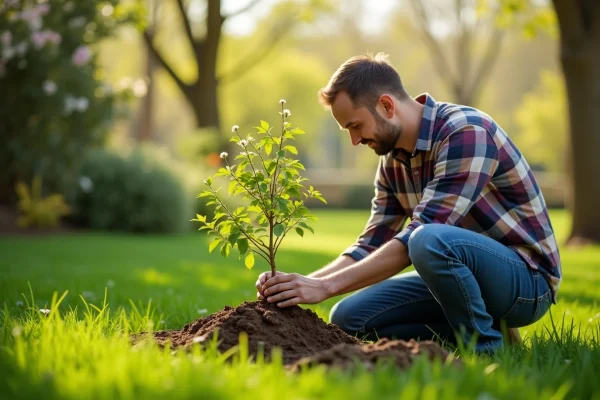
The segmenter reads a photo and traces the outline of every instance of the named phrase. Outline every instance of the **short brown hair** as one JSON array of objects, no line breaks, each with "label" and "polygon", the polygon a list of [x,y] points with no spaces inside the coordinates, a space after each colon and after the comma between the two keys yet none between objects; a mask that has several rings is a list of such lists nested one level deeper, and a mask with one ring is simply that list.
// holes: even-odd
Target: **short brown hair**
[{"label": "short brown hair", "polygon": [[338,94],[343,91],[347,93],[355,106],[365,106],[373,110],[378,99],[383,93],[392,94],[402,101],[409,97],[403,86],[399,74],[388,61],[388,55],[384,53],[379,53],[374,56],[370,54],[355,56],[344,62],[333,75],[327,85],[318,92],[320,103],[327,107],[331,106]]}]

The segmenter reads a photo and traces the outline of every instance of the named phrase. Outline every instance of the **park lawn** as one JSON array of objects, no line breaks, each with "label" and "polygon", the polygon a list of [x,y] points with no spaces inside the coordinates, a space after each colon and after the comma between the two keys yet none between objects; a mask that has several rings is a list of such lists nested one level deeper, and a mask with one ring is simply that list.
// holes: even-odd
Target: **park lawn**
[{"label": "park lawn", "polygon": [[[231,365],[213,352],[171,353],[152,346],[131,347],[124,332],[146,329],[172,329],[224,307],[255,299],[254,280],[266,265],[258,263],[251,272],[235,256],[224,260],[219,254],[209,254],[201,233],[176,237],[88,233],[74,236],[0,238],[0,398],[130,398],[134,399],[171,398],[241,398],[248,399],[303,398],[481,398],[600,398],[600,247],[562,251],[564,282],[551,314],[532,326],[521,329],[526,346],[507,348],[492,358],[461,353],[463,368],[421,361],[408,371],[399,373],[392,368],[380,367],[374,372],[361,371],[325,373],[321,367],[295,375],[288,375],[277,360],[269,365],[247,362],[243,349]],[[364,212],[318,212],[315,236],[290,237],[278,260],[279,269],[288,272],[308,273],[329,261],[352,243],[363,227],[367,216]],[[552,211],[552,222],[561,243],[568,232],[568,215],[561,211]],[[336,298],[313,307],[325,320]],[[48,317],[39,312],[40,307],[52,309]],[[54,302],[65,293],[64,298],[57,307]]]}]

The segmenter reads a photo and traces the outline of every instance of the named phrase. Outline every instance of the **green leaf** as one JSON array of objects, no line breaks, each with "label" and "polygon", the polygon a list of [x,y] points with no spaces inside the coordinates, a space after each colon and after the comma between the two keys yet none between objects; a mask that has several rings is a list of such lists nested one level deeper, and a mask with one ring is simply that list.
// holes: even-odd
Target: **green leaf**
[{"label": "green leaf", "polygon": [[279,152],[278,150],[277,156],[281,158],[285,156],[285,152],[284,150],[280,150]]},{"label": "green leaf", "polygon": [[275,236],[281,236],[284,232],[284,226],[281,224],[276,224],[274,227],[274,232]]},{"label": "green leaf", "polygon": [[260,207],[256,206],[249,206],[247,209],[248,212],[262,213],[262,209]]},{"label": "green leaf", "polygon": [[239,137],[235,136],[234,136],[230,139],[230,143],[231,142],[237,143],[239,141]]},{"label": "green leaf", "polygon": [[209,245],[209,253],[213,253],[211,252],[222,242],[222,238],[219,237],[212,241]]},{"label": "green leaf", "polygon": [[304,234],[304,233],[302,229],[298,227],[295,228],[295,229],[299,236],[300,235],[302,238]]},{"label": "green leaf", "polygon": [[224,258],[225,257],[229,256],[231,248],[231,244],[227,242],[221,249],[221,254]]},{"label": "green leaf", "polygon": [[240,232],[236,232],[231,234],[230,235],[228,238],[229,243],[233,246],[236,242],[238,239],[240,235]]},{"label": "green leaf", "polygon": [[212,185],[212,177],[211,179],[210,177],[206,179],[206,183],[208,186]]},{"label": "green leaf", "polygon": [[244,255],[248,250],[248,245],[249,247],[248,240],[245,238],[241,238],[239,239],[238,239],[237,243],[240,254],[240,255]]},{"label": "green leaf", "polygon": [[213,193],[209,191],[204,191],[198,195],[197,198],[199,198],[211,196],[213,195]]},{"label": "green leaf", "polygon": [[245,265],[248,269],[252,269],[252,268],[254,265],[254,254],[251,252],[246,256],[245,261]]},{"label": "green leaf", "polygon": [[299,222],[299,225],[304,228],[308,230],[312,233],[314,234],[314,229],[306,224],[305,222]]},{"label": "green leaf", "polygon": [[290,131],[290,132],[297,135],[305,134],[305,132],[298,128],[296,128]]},{"label": "green leaf", "polygon": [[265,153],[269,156],[272,150],[272,143],[266,143],[264,149],[265,149]]},{"label": "green leaf", "polygon": [[261,120],[260,123],[261,128],[267,131],[268,129],[269,131],[269,124],[265,121]]},{"label": "green leaf", "polygon": [[289,145],[288,145],[283,148],[283,149],[290,152],[291,153],[297,155],[298,153],[298,152],[295,146]]},{"label": "green leaf", "polygon": [[196,214],[196,219],[192,219],[192,221],[205,222],[207,217],[199,214]]},{"label": "green leaf", "polygon": [[234,180],[230,182],[228,190],[228,194],[231,196],[233,192],[237,185],[237,182],[238,181]]}]

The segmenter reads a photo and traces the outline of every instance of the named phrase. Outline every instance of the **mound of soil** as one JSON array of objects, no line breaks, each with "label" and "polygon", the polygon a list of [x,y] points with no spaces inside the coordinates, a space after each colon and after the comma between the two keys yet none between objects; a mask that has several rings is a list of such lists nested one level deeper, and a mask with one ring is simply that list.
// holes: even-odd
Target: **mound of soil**
[{"label": "mound of soil", "polygon": [[[264,350],[265,359],[269,359],[273,348],[278,346],[282,351],[284,364],[291,364],[302,358],[307,357],[341,344],[352,345],[359,345],[360,341],[348,335],[335,325],[326,323],[311,310],[301,308],[297,306],[282,308],[264,301],[258,302],[246,302],[235,308],[227,306],[222,310],[186,325],[181,330],[161,331],[154,332],[154,338],[158,344],[163,346],[170,342],[172,348],[188,347],[196,343],[210,343],[212,337],[218,331],[219,351],[224,352],[239,343],[239,333],[244,332],[248,333],[248,341],[249,353],[255,358],[260,345]],[[134,335],[133,342],[138,341],[144,334]]]},{"label": "mound of soil", "polygon": [[[235,308],[227,306],[222,310],[188,324],[180,330],[158,331],[153,333],[153,338],[161,347],[168,344],[173,348],[188,348],[196,344],[206,345],[217,335],[219,351],[224,352],[239,344],[239,333],[246,332],[248,336],[248,349],[251,356],[255,358],[260,347],[264,350],[265,359],[269,360],[274,347],[282,349],[283,363],[293,371],[298,371],[305,365],[324,364],[332,367],[351,368],[357,360],[369,369],[373,368],[379,360],[393,363],[402,369],[409,367],[418,356],[425,355],[430,359],[440,358],[445,361],[449,353],[434,342],[398,341],[383,339],[373,344],[368,344],[348,335],[335,325],[326,323],[312,311],[295,306],[282,309],[265,301],[258,302],[246,302]],[[132,335],[132,341],[135,343],[146,337],[146,333]]]},{"label": "mound of soil", "polygon": [[[395,365],[400,369],[404,369],[409,368],[417,357],[421,356],[425,356],[430,360],[439,359],[444,362],[448,357],[449,353],[433,341],[416,342],[414,339],[408,342],[401,340],[395,340],[381,339],[373,344],[356,345],[348,344],[339,344],[332,348],[312,356],[303,358],[291,366],[291,370],[297,372],[304,366],[311,366],[319,364],[327,365],[330,368],[337,368],[346,369],[351,368],[358,363],[362,364],[367,370],[371,370],[376,366],[378,362],[385,363],[391,363]],[[460,363],[456,360],[454,360],[455,365]]]}]

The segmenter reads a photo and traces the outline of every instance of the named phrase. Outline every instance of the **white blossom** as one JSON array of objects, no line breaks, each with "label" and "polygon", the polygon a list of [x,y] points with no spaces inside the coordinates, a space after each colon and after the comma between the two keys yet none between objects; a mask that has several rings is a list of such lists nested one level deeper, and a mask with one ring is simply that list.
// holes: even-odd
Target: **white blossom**
[{"label": "white blossom", "polygon": [[131,87],[133,92],[134,96],[140,98],[140,97],[144,97],[147,93],[147,86],[146,82],[142,79],[136,79],[132,85]]},{"label": "white blossom", "polygon": [[248,142],[251,142],[255,139],[251,136],[248,136],[247,139]]},{"label": "white blossom", "polygon": [[24,305],[23,301],[16,301],[16,306],[19,307],[23,307]]},{"label": "white blossom", "polygon": [[238,143],[240,146],[245,148],[248,144],[248,141],[244,139],[243,139],[238,142]]},{"label": "white blossom", "polygon": [[20,42],[15,48],[15,50],[18,56],[24,56],[26,53],[28,48],[28,44],[25,42]]},{"label": "white blossom", "polygon": [[69,12],[73,10],[74,8],[74,3],[71,1],[67,1],[63,6],[63,10],[67,12]]},{"label": "white blossom", "polygon": [[225,159],[228,155],[228,153],[227,152],[223,152],[220,154],[220,158],[223,159]]},{"label": "white blossom", "polygon": [[283,115],[284,117],[288,117],[291,116],[291,113],[289,109],[284,109],[283,111]]},{"label": "white blossom", "polygon": [[232,128],[232,132],[238,132],[239,128],[239,126],[237,125],[233,125]]},{"label": "white blossom", "polygon": [[76,107],[79,112],[83,112],[87,110],[89,106],[89,101],[88,99],[84,97],[81,97],[77,99],[77,107]]},{"label": "white blossom", "polygon": [[1,35],[0,36],[0,42],[6,47],[10,46],[12,42],[12,34],[10,31],[6,31]]},{"label": "white blossom", "polygon": [[42,308],[43,309],[38,310],[42,313],[46,315],[50,313],[51,311],[50,309],[46,309]]},{"label": "white blossom", "polygon": [[57,87],[56,83],[51,80],[46,80],[43,84],[43,89],[46,94],[46,95],[50,96],[56,93],[57,89]]},{"label": "white blossom", "polygon": [[2,58],[8,60],[9,60],[14,57],[15,53],[16,55],[16,51],[14,48],[10,47],[7,47],[3,49],[2,54]]},{"label": "white blossom", "polygon": [[86,176],[82,176],[81,178],[80,176],[79,183],[80,187],[84,193],[90,193],[93,189],[93,182],[90,178]]},{"label": "white blossom", "polygon": [[280,99],[279,102],[279,104],[285,104],[286,102],[286,100],[284,99]]}]

